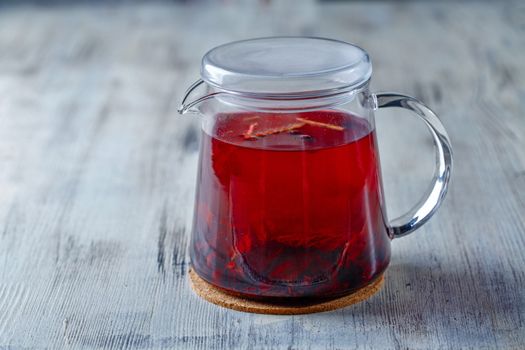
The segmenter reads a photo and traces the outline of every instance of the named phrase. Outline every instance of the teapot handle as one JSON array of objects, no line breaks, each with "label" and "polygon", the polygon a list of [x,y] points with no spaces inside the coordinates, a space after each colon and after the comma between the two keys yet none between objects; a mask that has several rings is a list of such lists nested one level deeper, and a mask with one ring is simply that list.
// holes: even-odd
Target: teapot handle
[{"label": "teapot handle", "polygon": [[390,226],[390,232],[393,238],[401,237],[408,234],[417,229],[429,220],[441,204],[447,192],[452,168],[452,150],[449,138],[445,129],[437,115],[422,103],[414,98],[408,96],[392,93],[379,93],[375,95],[378,108],[400,107],[412,111],[424,121],[430,132],[433,138],[436,154],[436,167],[432,182],[426,193],[420,201],[409,211],[405,214],[391,221]]}]

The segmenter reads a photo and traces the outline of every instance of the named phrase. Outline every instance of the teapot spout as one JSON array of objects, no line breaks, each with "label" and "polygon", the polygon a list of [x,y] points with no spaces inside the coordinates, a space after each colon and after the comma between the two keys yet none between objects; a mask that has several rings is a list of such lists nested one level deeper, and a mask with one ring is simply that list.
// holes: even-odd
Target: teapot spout
[{"label": "teapot spout", "polygon": [[198,113],[199,111],[193,107],[198,105],[204,101],[212,98],[216,95],[220,93],[220,92],[213,93],[202,96],[192,101],[188,101],[191,94],[200,86],[204,84],[204,81],[201,79],[199,79],[190,86],[185,93],[180,105],[176,111],[181,115],[188,113]]}]

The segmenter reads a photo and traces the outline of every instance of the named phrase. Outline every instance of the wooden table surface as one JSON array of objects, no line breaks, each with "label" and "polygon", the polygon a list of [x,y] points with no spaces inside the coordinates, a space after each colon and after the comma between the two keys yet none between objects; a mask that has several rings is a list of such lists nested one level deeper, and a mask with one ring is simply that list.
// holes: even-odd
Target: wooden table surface
[{"label": "wooden table surface", "polygon": [[[162,348],[239,349],[281,348],[294,349],[459,349],[524,349],[525,336],[525,7],[517,3],[440,3],[319,3],[307,1],[270,3],[225,2],[222,6],[160,3],[105,5],[0,6],[0,349],[65,348],[157,349]],[[440,116],[451,137],[455,153],[455,166],[448,198],[436,216],[418,232],[393,242],[393,256],[383,290],[364,303],[332,312],[299,316],[267,316],[241,313],[214,306],[196,297],[189,288],[187,247],[191,226],[198,150],[199,124],[197,116],[177,117],[176,108],[186,87],[197,78],[200,58],[206,50],[218,44],[242,38],[283,34],[327,36],[357,43],[370,52],[374,65],[373,90],[392,90],[414,95],[429,104]],[[433,171],[432,143],[422,123],[404,112],[387,110],[376,113],[389,217],[405,212],[423,194]]]}]

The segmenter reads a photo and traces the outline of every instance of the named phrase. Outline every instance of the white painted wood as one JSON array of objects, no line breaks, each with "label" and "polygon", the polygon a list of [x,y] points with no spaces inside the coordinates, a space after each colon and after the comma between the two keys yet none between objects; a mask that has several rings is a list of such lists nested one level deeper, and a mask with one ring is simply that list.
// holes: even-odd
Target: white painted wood
[{"label": "white painted wood", "polygon": [[[442,349],[524,348],[525,337],[525,7],[518,3],[354,3],[272,2],[268,5],[182,5],[178,4],[13,6],[0,6],[0,349],[65,348],[139,349],[143,348],[254,349],[267,348]],[[393,257],[383,291],[365,303],[333,312],[292,317],[251,315],[219,308],[197,298],[188,287],[186,250],[190,231],[198,144],[198,121],[176,116],[176,107],[185,88],[197,77],[199,59],[208,48],[227,41],[256,36],[281,34],[328,36],[357,43],[370,51],[374,64],[374,88],[412,94],[428,103],[441,117],[452,137],[456,164],[449,196],[438,214],[418,232],[393,242]],[[423,192],[432,172],[432,144],[421,123],[402,112],[381,111],[377,116],[387,200],[391,217],[409,208]]]}]

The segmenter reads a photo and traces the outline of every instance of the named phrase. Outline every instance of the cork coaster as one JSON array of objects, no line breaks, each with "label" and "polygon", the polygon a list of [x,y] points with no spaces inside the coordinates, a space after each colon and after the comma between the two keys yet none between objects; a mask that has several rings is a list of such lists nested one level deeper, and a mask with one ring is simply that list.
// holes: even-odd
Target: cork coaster
[{"label": "cork coaster", "polygon": [[337,298],[314,303],[295,305],[283,304],[251,300],[238,297],[227,293],[215,287],[203,279],[190,269],[189,274],[192,288],[202,298],[214,304],[227,308],[239,311],[263,314],[286,315],[293,315],[313,313],[329,311],[349,306],[365,300],[369,298],[381,289],[384,281],[383,274],[367,286],[351,294]]}]

